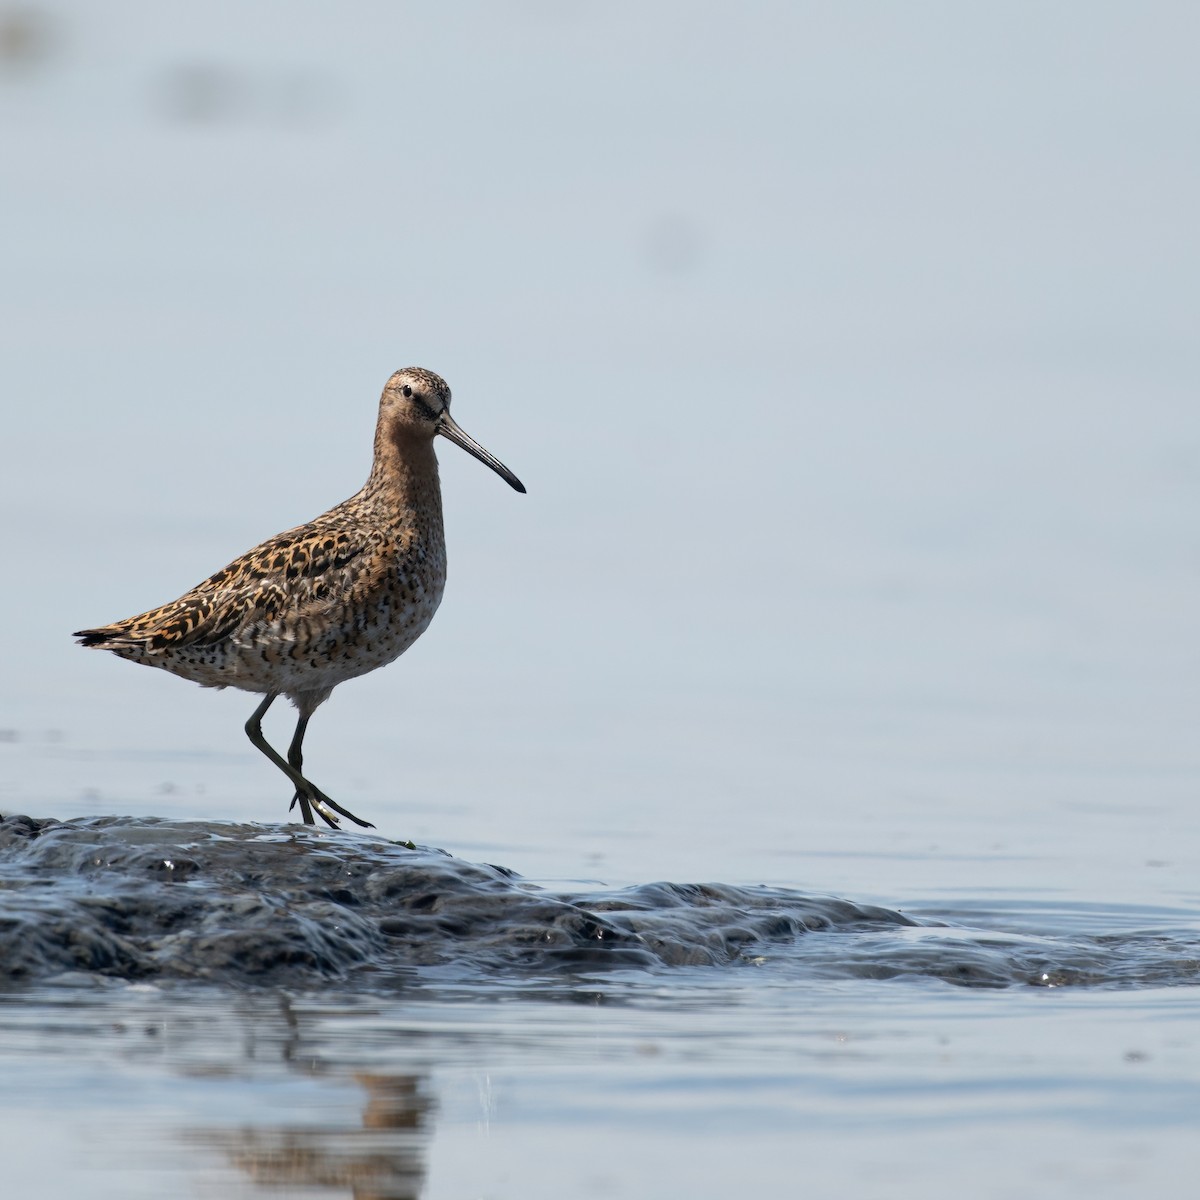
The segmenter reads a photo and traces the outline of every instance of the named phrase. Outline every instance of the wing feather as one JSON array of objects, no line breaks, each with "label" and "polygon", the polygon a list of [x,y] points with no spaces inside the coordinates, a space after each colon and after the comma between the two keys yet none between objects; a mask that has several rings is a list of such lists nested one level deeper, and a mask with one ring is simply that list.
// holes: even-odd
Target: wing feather
[{"label": "wing feather", "polygon": [[362,601],[379,584],[389,539],[383,530],[341,525],[319,519],[273,537],[238,558],[173,602],[124,620],[73,634],[83,645],[153,654],[183,647],[203,648],[246,635],[274,633],[288,637],[304,630],[311,619]]}]

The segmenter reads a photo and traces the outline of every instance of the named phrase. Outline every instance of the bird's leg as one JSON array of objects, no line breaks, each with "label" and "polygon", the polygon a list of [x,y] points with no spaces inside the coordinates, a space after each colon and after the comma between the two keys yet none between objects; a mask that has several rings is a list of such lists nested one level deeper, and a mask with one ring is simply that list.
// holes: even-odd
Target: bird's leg
[{"label": "bird's leg", "polygon": [[303,822],[308,825],[315,824],[312,814],[314,810],[332,828],[339,828],[338,821],[331,809],[365,828],[375,828],[372,824],[359,818],[328,797],[301,773],[302,743],[308,720],[307,714],[301,716],[289,750],[289,761],[285,761],[266,741],[261,730],[262,718],[278,695],[269,693],[245,725],[246,732],[252,743],[290,779],[296,789],[291,808],[300,803]]},{"label": "bird's leg", "polygon": [[268,693],[261,704],[254,712],[245,725],[245,730],[251,743],[290,778],[297,787],[296,799],[300,801],[303,821],[307,826],[315,824],[307,795],[301,795],[299,780],[304,778],[291,768],[266,741],[261,728],[262,718],[276,698],[276,694]]},{"label": "bird's leg", "polygon": [[[308,715],[302,713],[299,718],[296,727],[288,752],[288,762],[297,774],[302,774],[303,757],[302,750],[302,743],[309,719]],[[299,801],[303,813],[308,804],[308,799],[298,787],[289,807],[290,812]]]},{"label": "bird's leg", "polygon": [[[364,827],[373,828],[368,822],[363,821],[327,797],[306,780],[312,791],[307,795],[298,786],[288,811],[299,802],[303,813],[305,803],[310,803],[313,809],[332,827],[338,827],[337,818],[325,810],[326,805]],[[302,745],[310,715],[302,713],[298,720],[295,732],[288,751],[288,762],[298,776],[304,778],[302,772],[303,758]]]},{"label": "bird's leg", "polygon": [[279,755],[266,741],[261,730],[261,719],[276,697],[268,695],[246,724],[246,732],[252,743],[282,771],[286,774],[298,789],[292,803],[300,802],[303,820],[306,825],[314,825],[313,808],[331,828],[339,828],[337,819],[323,807],[329,804],[365,827],[366,823],[341,809]]},{"label": "bird's leg", "polygon": [[302,714],[299,718],[288,753],[288,762],[296,771],[302,773],[303,758],[302,751],[302,744],[309,719],[308,715]]},{"label": "bird's leg", "polygon": [[[288,765],[304,780],[304,734],[308,727],[308,719],[311,713],[300,713],[300,720],[296,721],[296,731],[292,735],[292,745],[288,745]],[[316,796],[309,796],[297,786],[296,793],[288,807],[288,813],[299,803],[302,813],[307,805],[312,805],[320,819],[333,829],[337,828],[337,819],[332,812],[327,812]],[[352,817],[353,821],[358,821],[359,817]],[[327,801],[332,805],[332,800]]]}]

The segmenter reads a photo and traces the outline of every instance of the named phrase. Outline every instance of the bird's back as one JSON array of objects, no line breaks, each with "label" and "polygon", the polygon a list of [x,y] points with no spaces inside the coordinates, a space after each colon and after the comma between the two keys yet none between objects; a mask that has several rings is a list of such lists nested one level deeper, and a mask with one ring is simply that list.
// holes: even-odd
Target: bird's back
[{"label": "bird's back", "polygon": [[435,520],[407,520],[366,489],[316,519],[265,541],[169,604],[112,624],[76,633],[82,645],[107,649],[121,657],[163,669],[206,686],[231,686],[262,693],[325,693],[336,684],[394,660],[420,636],[436,612],[445,584],[445,550],[438,504]]}]

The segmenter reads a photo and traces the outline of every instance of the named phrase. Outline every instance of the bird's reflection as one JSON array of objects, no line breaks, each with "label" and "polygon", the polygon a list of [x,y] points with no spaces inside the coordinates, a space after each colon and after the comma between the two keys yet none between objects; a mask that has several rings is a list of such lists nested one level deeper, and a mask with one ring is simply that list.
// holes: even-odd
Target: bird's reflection
[{"label": "bird's reflection", "polygon": [[205,1132],[202,1140],[223,1152],[229,1161],[257,1184],[269,1189],[309,1187],[343,1191],[354,1200],[417,1200],[424,1186],[427,1121],[432,1107],[422,1076],[357,1074],[354,1078],[368,1093],[360,1128],[309,1126],[257,1126]]},{"label": "bird's reflection", "polygon": [[[310,1122],[242,1125],[234,1128],[194,1130],[185,1135],[188,1141],[216,1150],[264,1191],[315,1189],[340,1191],[353,1200],[417,1200],[424,1188],[426,1147],[432,1132],[434,1103],[427,1073],[357,1071],[347,1075],[302,1053],[300,1019],[286,998],[281,1004],[285,1033],[276,1043],[280,1058],[296,1071],[318,1076],[339,1084],[351,1079],[366,1092],[359,1125]],[[258,1057],[247,1044],[248,1057]],[[256,1048],[261,1054],[262,1042],[256,1040]]]}]

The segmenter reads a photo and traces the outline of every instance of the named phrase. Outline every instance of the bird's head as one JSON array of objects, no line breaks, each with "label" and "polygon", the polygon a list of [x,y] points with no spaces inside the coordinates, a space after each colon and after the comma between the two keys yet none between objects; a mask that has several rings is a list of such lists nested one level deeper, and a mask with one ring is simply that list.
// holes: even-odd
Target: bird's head
[{"label": "bird's head", "polygon": [[517,477],[498,459],[462,430],[450,415],[451,390],[441,377],[423,368],[407,367],[395,372],[385,385],[380,406],[381,423],[385,421],[394,438],[432,439],[439,435],[445,437],[490,467],[516,490],[523,493],[527,490]]}]

